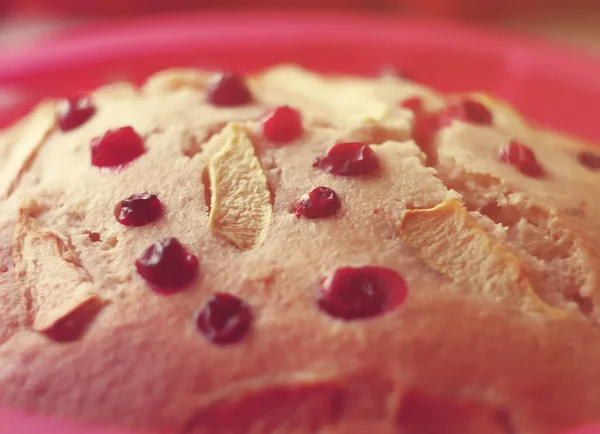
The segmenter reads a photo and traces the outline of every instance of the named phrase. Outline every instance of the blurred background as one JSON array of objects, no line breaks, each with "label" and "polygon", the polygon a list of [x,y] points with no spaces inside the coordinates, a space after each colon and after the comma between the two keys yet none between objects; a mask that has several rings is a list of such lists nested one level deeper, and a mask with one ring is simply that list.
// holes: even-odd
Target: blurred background
[{"label": "blurred background", "polygon": [[19,49],[49,35],[74,26],[122,17],[186,11],[199,11],[211,9],[294,7],[365,11],[363,13],[379,13],[461,20],[478,23],[485,26],[511,29],[572,45],[582,49],[600,54],[600,0],[0,0],[0,50]]}]

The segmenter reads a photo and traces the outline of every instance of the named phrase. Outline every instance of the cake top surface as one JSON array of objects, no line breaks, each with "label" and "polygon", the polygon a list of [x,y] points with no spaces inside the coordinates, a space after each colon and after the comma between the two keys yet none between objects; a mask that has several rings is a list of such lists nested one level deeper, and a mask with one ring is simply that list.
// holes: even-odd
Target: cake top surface
[{"label": "cake top surface", "polygon": [[294,66],[280,66],[250,77],[173,69],[154,75],[141,88],[119,83],[69,101],[43,101],[29,116],[0,135],[0,270],[0,402],[56,415],[141,428],[156,428],[188,433],[369,432],[419,434],[438,432],[430,419],[459,433],[546,433],[600,417],[600,360],[597,301],[600,296],[600,203],[595,200],[600,171],[600,151],[581,141],[532,126],[507,104],[482,94],[443,95],[402,78],[325,77]]}]

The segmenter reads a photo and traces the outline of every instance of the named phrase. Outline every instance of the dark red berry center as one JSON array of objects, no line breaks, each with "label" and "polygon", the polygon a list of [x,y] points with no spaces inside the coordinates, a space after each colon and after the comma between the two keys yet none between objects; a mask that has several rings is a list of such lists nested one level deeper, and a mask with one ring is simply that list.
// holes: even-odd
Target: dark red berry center
[{"label": "dark red berry center", "polygon": [[269,140],[275,143],[287,143],[297,139],[301,135],[303,130],[301,114],[296,110],[287,106],[282,106],[276,108],[267,115],[263,121],[263,135]]},{"label": "dark red berry center", "polygon": [[358,268],[350,267],[339,268],[328,278],[323,283],[317,301],[320,308],[331,316],[345,320],[351,320],[371,317],[380,315],[400,305],[406,298],[408,291],[405,281],[398,273],[391,269],[373,266],[366,266]]},{"label": "dark red berry center", "polygon": [[183,287],[190,282],[197,272],[198,266],[198,260],[196,256],[188,252],[176,238],[166,238],[155,243],[146,249],[136,261],[135,264],[138,274],[150,283],[160,288],[157,289],[175,289]]},{"label": "dark red berry center", "polygon": [[77,128],[91,118],[95,114],[96,109],[91,99],[86,96],[80,96],[80,97],[69,99],[62,102],[57,111],[57,124],[62,131],[68,131]]},{"label": "dark red berry center", "polygon": [[340,206],[340,201],[336,193],[332,189],[321,186],[314,189],[302,198],[296,206],[294,211],[297,217],[305,216],[310,219],[322,218],[335,215]]},{"label": "dark red berry center", "polygon": [[515,167],[522,173],[528,176],[537,178],[543,176],[544,172],[542,168],[539,164],[533,151],[528,147],[516,141],[512,141],[501,150],[500,160]]},{"label": "dark red berry center", "polygon": [[441,115],[441,122],[443,126],[449,125],[454,119],[457,119],[464,122],[468,122],[481,125],[492,125],[493,121],[493,116],[486,106],[478,101],[470,100],[463,100],[453,104],[449,105]]},{"label": "dark red berry center", "polygon": [[600,155],[595,154],[590,152],[583,151],[578,154],[578,159],[581,164],[590,169],[595,170],[600,170]]},{"label": "dark red berry center", "polygon": [[325,157],[318,158],[313,165],[314,166],[334,175],[345,176],[354,176],[370,174],[378,168],[378,161],[375,152],[367,144],[354,142],[352,143],[340,143],[333,146]]},{"label": "dark red berry center", "polygon": [[243,78],[234,72],[227,71],[220,73],[214,77],[207,90],[207,98],[210,103],[217,106],[237,106],[246,104],[252,101],[252,96]]},{"label": "dark red berry center", "polygon": [[199,329],[205,336],[210,341],[216,344],[229,344],[239,341],[247,332],[252,321],[252,313],[249,305],[242,300],[230,294],[224,293],[217,293],[210,299],[199,313],[196,320],[197,325]]},{"label": "dark red berry center", "polygon": [[147,193],[135,194],[123,200],[115,207],[115,218],[122,224],[128,226],[142,226],[156,221],[162,215],[162,204],[156,195]]},{"label": "dark red berry center", "polygon": [[124,165],[132,161],[142,155],[145,151],[144,140],[135,131],[132,127],[128,126],[108,131],[101,137],[92,139],[91,144],[91,159],[92,165],[99,167],[115,167]]}]

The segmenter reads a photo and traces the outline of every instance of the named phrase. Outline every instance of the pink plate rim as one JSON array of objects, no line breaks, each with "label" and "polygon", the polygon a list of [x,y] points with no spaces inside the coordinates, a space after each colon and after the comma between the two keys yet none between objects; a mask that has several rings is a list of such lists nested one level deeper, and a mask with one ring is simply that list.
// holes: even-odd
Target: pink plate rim
[{"label": "pink plate rim", "polygon": [[[514,57],[529,56],[536,64],[549,65],[574,77],[580,77],[600,89],[600,58],[565,45],[545,41],[497,29],[483,29],[474,25],[441,20],[426,20],[349,12],[267,11],[236,11],[228,12],[210,11],[199,14],[179,14],[111,21],[110,23],[76,27],[49,38],[25,50],[1,50],[0,83],[32,74],[37,74],[41,70],[88,62],[95,63],[105,57],[126,59],[144,52],[169,53],[175,45],[193,48],[200,41],[220,46],[236,45],[241,48],[260,44],[297,45],[300,40],[306,45],[319,44],[324,41],[350,45],[359,44],[377,46],[383,41],[401,40],[408,44],[442,47],[459,47],[466,52],[479,53],[483,48]],[[238,37],[242,32],[245,38]]]},{"label": "pink plate rim", "polygon": [[[259,69],[268,57],[271,62],[294,61],[324,72],[375,73],[376,66],[367,71],[365,59],[372,58],[373,62],[389,57],[417,62],[421,70],[415,78],[442,91],[490,90],[495,94],[512,102],[527,116],[536,121],[600,143],[600,132],[592,115],[600,100],[600,57],[562,45],[513,34],[499,29],[485,29],[457,22],[415,19],[353,12],[332,12],[263,10],[259,11],[209,11],[201,14],[171,15],[119,20],[71,29],[60,35],[48,37],[37,45],[19,50],[0,50],[0,91],[12,86],[21,90],[21,96],[30,105],[41,98],[64,96],[79,80],[63,78],[77,69],[84,92],[103,84],[81,75],[82,71],[99,71],[110,65],[117,68],[117,78],[123,79],[119,65],[124,69],[136,64],[148,74],[150,66],[199,66],[206,69],[222,68],[229,58],[236,64],[253,65],[241,72]],[[453,69],[440,82],[432,52],[449,54]],[[348,55],[356,46],[363,61],[340,63],[333,54],[339,49]],[[474,65],[464,67],[466,73],[459,85],[456,81],[461,73],[456,63],[459,58]],[[8,119],[24,115],[24,103],[18,112],[8,113]],[[547,96],[558,89],[547,104],[537,104],[539,99]],[[254,49],[259,53],[255,58],[239,53],[249,53]],[[0,126],[7,122],[0,110]],[[210,62],[214,55],[221,60]],[[56,93],[43,94],[54,88]],[[198,52],[207,55],[198,59]],[[139,75],[131,80],[142,80]]]}]

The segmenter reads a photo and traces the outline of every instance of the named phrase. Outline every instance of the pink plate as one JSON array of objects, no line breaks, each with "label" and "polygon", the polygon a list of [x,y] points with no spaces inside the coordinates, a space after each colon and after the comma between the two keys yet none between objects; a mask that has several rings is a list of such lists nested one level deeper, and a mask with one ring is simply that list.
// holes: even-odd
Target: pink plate
[{"label": "pink plate", "polygon": [[[68,96],[116,80],[142,81],[148,74],[170,66],[188,66],[215,69],[224,68],[251,71],[276,63],[293,62],[324,72],[343,72],[375,75],[384,64],[392,64],[412,78],[445,91],[481,90],[490,92],[512,102],[525,114],[537,122],[600,142],[598,115],[600,104],[600,60],[557,47],[511,35],[486,31],[448,23],[411,21],[398,18],[285,11],[284,12],[224,13],[207,13],[202,15],[170,16],[123,22],[72,31],[25,52],[0,53],[0,101],[12,98],[13,104],[0,104],[0,124],[7,124],[22,115],[39,99],[50,96]],[[0,408],[0,432],[14,434],[130,434],[125,431],[98,427],[85,427],[50,420]],[[567,434],[600,434],[599,427],[575,431]]]},{"label": "pink plate", "polygon": [[600,142],[600,130],[597,126],[597,108],[600,104],[600,59],[508,34],[494,33],[448,23],[411,21],[397,18],[299,12],[209,13],[201,15],[173,16],[122,22],[73,31],[31,50],[0,54],[0,97],[8,90],[15,96],[16,104],[0,113],[0,125],[19,116],[43,96],[65,96],[119,79],[141,80],[150,73],[169,66],[198,66],[206,68],[229,68],[247,71],[280,62],[295,62],[318,70],[375,74],[384,63],[394,64],[415,79],[445,91],[486,90],[512,102],[524,113],[538,122]]}]

